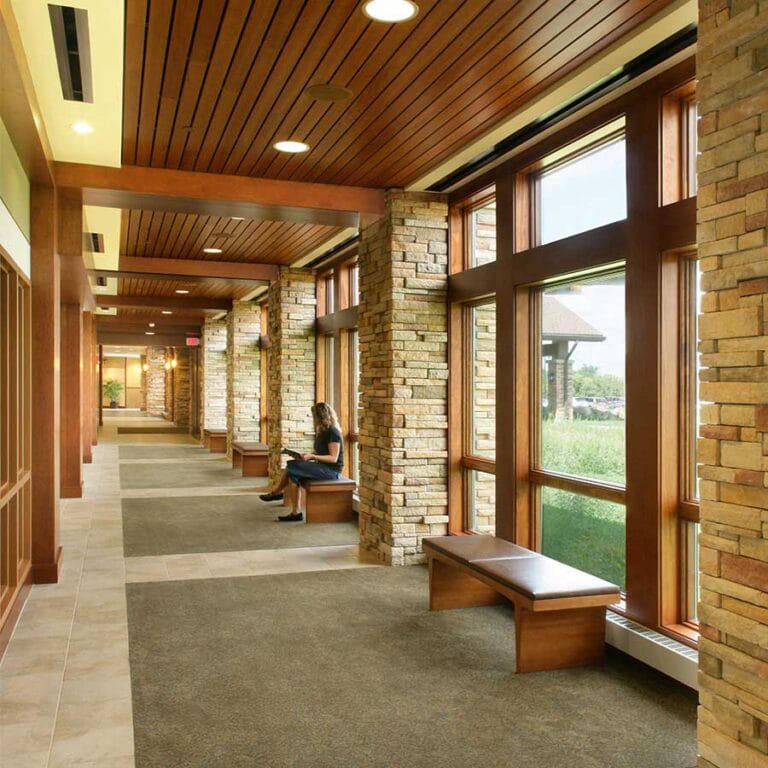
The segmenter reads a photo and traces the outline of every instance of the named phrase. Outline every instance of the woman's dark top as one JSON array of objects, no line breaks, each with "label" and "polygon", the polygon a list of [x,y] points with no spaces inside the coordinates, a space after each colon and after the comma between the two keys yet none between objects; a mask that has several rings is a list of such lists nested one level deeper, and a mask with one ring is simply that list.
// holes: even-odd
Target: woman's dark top
[{"label": "woman's dark top", "polygon": [[342,435],[339,428],[332,426],[327,429],[317,434],[314,443],[314,454],[319,455],[330,455],[329,443],[339,443],[340,447],[338,458],[334,464],[322,462],[324,465],[332,468],[339,472],[343,471],[344,459],[344,449]]}]

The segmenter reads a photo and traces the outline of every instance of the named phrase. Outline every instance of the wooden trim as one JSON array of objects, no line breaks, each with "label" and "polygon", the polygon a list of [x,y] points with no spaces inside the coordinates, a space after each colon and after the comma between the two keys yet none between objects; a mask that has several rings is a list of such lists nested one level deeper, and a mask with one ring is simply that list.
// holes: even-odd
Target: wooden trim
[{"label": "wooden trim", "polygon": [[81,189],[85,204],[130,209],[143,209],[259,219],[280,220],[344,227],[358,227],[359,213],[386,214],[385,190],[359,187],[250,177],[126,165],[118,168],[74,163],[54,162],[53,169],[56,186],[62,189]]},{"label": "wooden trim", "polygon": [[9,602],[9,607],[4,616],[0,622],[0,660],[1,660],[10,642],[12,635],[24,606],[30,593],[33,582],[33,572],[31,564],[28,562],[25,570],[16,588],[15,593],[11,598]]},{"label": "wooden trim", "polygon": [[496,474],[496,464],[495,460],[491,460],[486,458],[468,455],[466,455],[461,458],[460,462],[462,468],[467,469],[474,470],[494,475]]},{"label": "wooden trim", "polygon": [[678,514],[680,519],[686,521],[696,523],[700,522],[700,506],[698,502],[688,501],[681,501],[678,508]]},{"label": "wooden trim", "polygon": [[103,345],[123,345],[146,346],[176,346],[185,347],[188,336],[180,334],[161,333],[157,333],[153,336],[149,336],[142,332],[139,333],[98,330],[98,342]]},{"label": "wooden trim", "polygon": [[450,275],[448,279],[448,302],[455,303],[474,301],[494,295],[496,291],[496,283],[497,265],[495,261],[487,264]]},{"label": "wooden trim", "polygon": [[696,210],[697,202],[696,198],[692,197],[665,206],[659,209],[660,220],[659,224],[660,228],[659,233],[660,239],[659,246],[661,251],[669,251],[696,246]]},{"label": "wooden trim", "polygon": [[[279,266],[274,264],[260,263],[247,263],[179,258],[135,257],[120,255],[118,269],[130,273],[138,273],[142,275],[183,276],[186,281],[194,281],[194,278],[205,278],[215,282],[235,281],[258,282],[273,281],[277,279],[279,274]],[[108,277],[110,271],[106,271]]]},{"label": "wooden trim", "polygon": [[98,294],[96,301],[97,306],[106,307],[129,308],[154,308],[183,310],[190,309],[219,312],[224,311],[231,311],[232,303],[231,299],[217,299],[201,297],[184,297],[144,296],[108,295]]},{"label": "wooden trim", "polygon": [[340,331],[354,329],[358,327],[359,310],[357,305],[346,309],[336,311],[332,313],[318,317],[316,321],[316,331],[317,335],[335,334]]},{"label": "wooden trim", "polygon": [[182,280],[186,283],[225,285],[247,285],[268,283],[271,278],[219,278],[199,275],[185,276],[175,272],[169,263],[167,273],[158,273],[122,270],[96,269],[87,270],[89,276],[96,278],[102,277],[108,279],[136,279],[152,281],[175,281]]},{"label": "wooden trim", "polygon": [[539,469],[530,469],[529,474],[529,479],[531,483],[542,486],[550,487],[623,505],[626,505],[626,489],[618,485],[583,478],[579,478]]}]

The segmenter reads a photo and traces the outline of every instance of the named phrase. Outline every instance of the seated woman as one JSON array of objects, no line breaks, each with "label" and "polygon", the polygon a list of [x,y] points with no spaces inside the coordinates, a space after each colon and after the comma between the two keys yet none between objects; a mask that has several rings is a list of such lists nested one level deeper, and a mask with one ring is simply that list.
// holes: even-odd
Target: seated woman
[{"label": "seated woman", "polygon": [[274,488],[258,497],[264,501],[282,500],[285,487],[292,481],[297,487],[292,513],[277,517],[279,521],[303,521],[302,489],[300,484],[302,480],[324,480],[339,479],[344,463],[343,440],[337,417],[332,407],[326,403],[318,402],[311,409],[315,430],[315,436],[313,453],[302,454],[302,459],[289,460]]}]

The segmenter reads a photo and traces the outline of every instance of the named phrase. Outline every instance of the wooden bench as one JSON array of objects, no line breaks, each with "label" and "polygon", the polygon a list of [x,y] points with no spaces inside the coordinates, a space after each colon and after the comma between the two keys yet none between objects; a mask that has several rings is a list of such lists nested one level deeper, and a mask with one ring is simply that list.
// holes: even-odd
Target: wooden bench
[{"label": "wooden bench", "polygon": [[[305,494],[305,517],[307,523],[326,523],[350,521],[354,519],[354,513],[352,505],[352,495],[356,488],[355,482],[347,478],[341,478],[336,480],[304,480],[301,484]],[[296,487],[293,483],[289,483],[284,496],[284,502],[286,506],[292,505],[293,496],[296,492]]]},{"label": "wooden bench", "polygon": [[227,429],[204,429],[203,431],[204,447],[213,453],[226,453],[227,447]]},{"label": "wooden bench", "polygon": [[588,665],[602,661],[604,655],[606,606],[619,601],[619,587],[539,554],[492,536],[475,535],[427,538],[422,541],[429,563],[429,590],[430,610],[438,610],[489,605],[506,598],[515,605],[516,672],[529,672]]},{"label": "wooden bench", "polygon": [[232,443],[232,465],[233,469],[242,468],[242,477],[262,477],[268,475],[268,453],[269,449],[268,445],[256,442],[237,441]]}]

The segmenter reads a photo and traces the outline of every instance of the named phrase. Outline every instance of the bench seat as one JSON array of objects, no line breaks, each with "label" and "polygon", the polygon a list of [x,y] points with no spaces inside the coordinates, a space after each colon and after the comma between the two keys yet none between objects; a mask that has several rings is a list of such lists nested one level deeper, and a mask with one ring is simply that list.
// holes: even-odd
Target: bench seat
[{"label": "bench seat", "polygon": [[227,447],[227,429],[203,429],[203,435],[204,447],[213,453],[226,453]]},{"label": "bench seat", "polygon": [[513,603],[515,611],[516,666],[517,672],[530,672],[599,663],[604,657],[606,607],[619,600],[619,587],[537,553],[492,536],[449,536],[423,539],[423,545],[429,561],[430,610],[438,610],[496,604],[505,598]]},{"label": "bench seat", "polygon": [[[354,520],[354,513],[352,503],[352,496],[357,484],[352,480],[347,478],[340,478],[335,480],[304,480],[301,484],[305,497],[305,515],[307,523],[319,523],[342,522]],[[289,482],[288,491],[285,495],[285,503],[290,504],[296,486]]]},{"label": "bench seat", "polygon": [[233,469],[241,468],[243,477],[263,477],[268,475],[268,460],[269,446],[258,442],[240,441],[235,441],[232,445],[232,465]]}]

